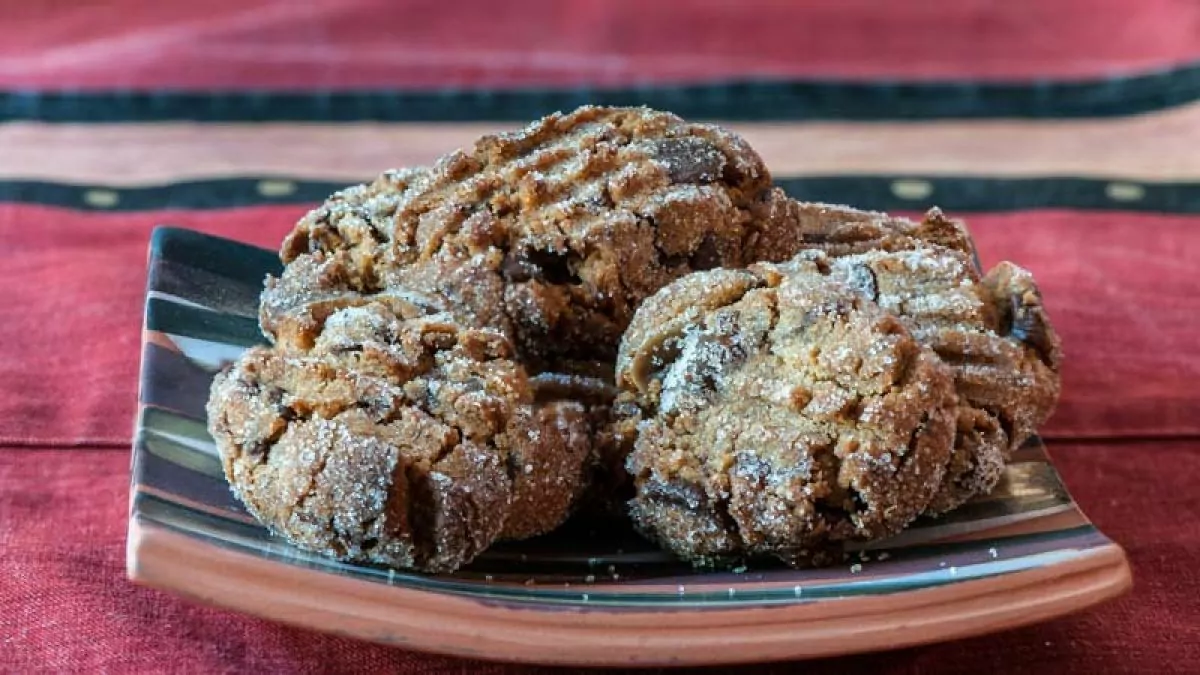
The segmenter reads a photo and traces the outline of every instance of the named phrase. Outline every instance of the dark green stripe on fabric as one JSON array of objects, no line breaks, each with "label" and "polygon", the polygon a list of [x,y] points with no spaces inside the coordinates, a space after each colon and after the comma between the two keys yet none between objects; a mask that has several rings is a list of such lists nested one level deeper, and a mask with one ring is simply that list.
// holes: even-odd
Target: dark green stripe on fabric
[{"label": "dark green stripe on fabric", "polygon": [[887,211],[908,210],[923,210],[931,206],[938,206],[950,212],[997,212],[1043,208],[1113,211],[1131,211],[1191,214],[1200,213],[1200,183],[1144,183],[1085,178],[1053,177],[1039,178],[847,176],[834,177],[782,178],[775,181],[795,199],[849,204],[858,208]]},{"label": "dark green stripe on fabric", "polygon": [[327,92],[277,91],[0,91],[0,121],[27,120],[82,123],[102,122],[190,121],[209,122],[282,121],[340,122],[357,121],[522,121],[589,103],[609,105],[643,105],[672,111],[687,118],[731,120],[884,120],[1099,117],[1143,113],[1200,99],[1200,62],[1196,62],[1169,69],[1090,79],[1013,82],[943,81],[939,82],[798,80],[742,80],[683,85],[660,84],[610,88],[441,89],[432,91],[366,90]]},{"label": "dark green stripe on fabric", "polygon": [[254,178],[229,178],[179,182],[147,187],[118,187],[24,180],[0,180],[0,202],[31,203],[85,210],[108,211],[135,211],[173,209],[215,209],[276,204],[321,202],[333,192],[346,186],[349,181],[321,181],[289,180],[285,191],[264,189],[264,183],[278,183]]},{"label": "dark green stripe on fabric", "polygon": [[[777,178],[777,182],[792,196],[802,200],[849,204],[859,208],[890,211],[921,210],[936,205],[953,212],[996,212],[1043,208],[1200,214],[1200,183],[1143,183],[1084,178],[1031,178],[883,176],[856,176]],[[35,204],[89,211],[203,210],[279,204],[311,204],[321,202],[331,193],[346,186],[347,181],[269,180],[269,184],[287,183],[289,190],[284,194],[263,189],[263,178],[233,178],[177,183],[162,186],[127,188],[72,185],[35,181],[0,181],[0,202]]]}]

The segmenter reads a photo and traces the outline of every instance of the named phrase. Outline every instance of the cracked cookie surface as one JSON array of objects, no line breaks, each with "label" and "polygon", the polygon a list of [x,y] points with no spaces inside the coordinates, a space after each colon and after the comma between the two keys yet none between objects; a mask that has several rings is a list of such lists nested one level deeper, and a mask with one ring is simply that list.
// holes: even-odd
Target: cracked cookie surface
[{"label": "cracked cookie surface", "polygon": [[261,325],[276,342],[309,343],[327,307],[362,301],[361,297],[403,289],[435,299],[467,326],[495,328],[513,337],[521,360],[535,372],[557,369],[559,360],[612,362],[621,335],[641,300],[676,278],[695,270],[742,266],[758,260],[750,255],[760,234],[783,226],[772,219],[788,217],[784,194],[772,186],[770,175],[757,154],[740,138],[718,127],[688,123],[673,115],[641,108],[582,108],[569,114],[554,114],[515,132],[485,136],[472,147],[446,155],[431,167],[389,172],[372,183],[340,191],[304,218],[284,242],[280,255],[287,266],[280,280],[270,280],[262,301]]},{"label": "cracked cookie surface", "polygon": [[771,555],[795,564],[823,562],[842,541],[880,537],[897,532],[922,513],[939,487],[952,445],[955,395],[951,373],[931,351],[919,344],[896,318],[829,277],[828,266],[799,258],[786,264],[696,273],[669,286],[643,303],[624,338],[617,364],[618,385],[639,410],[638,437],[626,463],[637,487],[630,511],[639,529],[680,557],[700,563]]},{"label": "cracked cookie surface", "polygon": [[959,401],[954,452],[942,486],[928,508],[930,513],[948,512],[974,495],[988,493],[1000,479],[1009,456],[1049,417],[1057,401],[1060,386],[1058,370],[1061,357],[1059,341],[1047,317],[1032,275],[1010,263],[1002,263],[981,278],[971,258],[961,251],[930,244],[902,250],[878,250],[828,259],[832,278],[904,320],[916,339],[929,347],[953,370]]},{"label": "cracked cookie surface", "polygon": [[528,379],[515,360],[508,339],[496,332],[461,327],[445,314],[397,313],[388,305],[377,303],[332,311],[308,350],[254,347],[214,381],[208,409],[209,428],[218,445],[229,484],[254,516],[299,546],[336,557],[425,571],[448,571],[465,564],[498,538],[526,537],[553,529],[565,518],[581,492],[589,449],[587,421],[577,403],[553,400],[535,404]]}]

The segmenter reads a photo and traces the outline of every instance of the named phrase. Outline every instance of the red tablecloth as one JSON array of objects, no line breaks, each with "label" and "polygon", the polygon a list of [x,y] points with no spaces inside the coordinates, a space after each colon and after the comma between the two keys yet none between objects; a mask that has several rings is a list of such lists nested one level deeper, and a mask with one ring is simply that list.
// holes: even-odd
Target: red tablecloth
[{"label": "red tablecloth", "polygon": [[[271,672],[523,672],[522,668],[418,654],[311,633],[207,608],[126,583],[123,567],[130,435],[134,415],[146,246],[154,224],[174,223],[271,247],[321,193],[397,164],[427,161],[478,134],[558,101],[668,99],[689,110],[728,120],[760,149],[778,178],[799,195],[902,210],[956,204],[977,235],[986,263],[1011,258],[1037,274],[1067,351],[1062,403],[1045,430],[1052,455],[1082,509],[1130,554],[1136,584],[1131,595],[1087,613],[1011,632],[935,646],[805,664],[813,672],[1195,672],[1200,669],[1200,435],[1200,280],[1200,68],[1200,5],[1186,0],[1127,0],[988,3],[950,1],[891,5],[874,2],[533,2],[502,9],[488,3],[272,2],[142,3],[26,2],[0,6],[0,215],[0,345],[0,672],[58,671]],[[752,672],[792,672],[796,664],[775,664]]]}]

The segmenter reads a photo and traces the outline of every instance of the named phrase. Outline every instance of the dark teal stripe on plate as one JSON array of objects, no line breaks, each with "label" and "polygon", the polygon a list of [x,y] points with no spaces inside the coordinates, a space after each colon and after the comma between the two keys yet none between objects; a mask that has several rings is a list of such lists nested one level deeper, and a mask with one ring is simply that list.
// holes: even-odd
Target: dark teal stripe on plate
[{"label": "dark teal stripe on plate", "polygon": [[310,92],[269,90],[247,91],[0,91],[0,121],[28,120],[75,123],[174,121],[225,122],[268,121],[325,122],[376,121],[522,121],[585,104],[642,105],[669,110],[692,119],[753,120],[882,120],[1099,117],[1142,113],[1200,99],[1200,62],[1167,69],[1104,78],[1010,82],[943,81],[939,82],[745,79],[697,84],[650,84],[613,88],[552,88],[404,90],[369,90]]},{"label": "dark teal stripe on plate", "polygon": [[198,307],[194,307],[156,298],[149,298],[146,304],[145,329],[184,337],[224,344],[248,347],[266,342],[254,318],[221,313]]},{"label": "dark teal stripe on plate", "polygon": [[[155,262],[163,261],[178,264],[235,282],[240,293],[251,292],[254,296],[248,301],[242,296],[239,309],[248,316],[257,317],[258,301],[257,294],[261,291],[265,276],[269,274],[278,276],[282,271],[282,264],[276,252],[232,240],[219,238],[186,229],[161,226],[155,229],[151,239],[151,255]],[[164,291],[217,310],[223,309],[213,301],[213,294],[225,289],[212,289],[189,278],[177,279],[168,275],[158,275],[158,266],[151,264],[150,290]]]},{"label": "dark teal stripe on plate", "polygon": [[[777,176],[777,182],[793,197],[805,200],[849,204],[859,208],[882,210],[923,210],[934,204],[952,212],[996,212],[1041,208],[1109,211],[1113,210],[1189,214],[1200,214],[1200,182],[1148,183],[1065,177],[1026,178],[851,175],[847,176],[790,178]],[[150,187],[123,188],[28,181],[0,181],[0,202],[46,205],[88,211],[200,210],[288,204],[316,204],[350,181],[319,181],[270,178],[232,178],[177,183]],[[293,189],[286,195],[264,194],[260,188],[263,180],[289,180]],[[94,197],[97,190],[105,192],[104,201]]]}]

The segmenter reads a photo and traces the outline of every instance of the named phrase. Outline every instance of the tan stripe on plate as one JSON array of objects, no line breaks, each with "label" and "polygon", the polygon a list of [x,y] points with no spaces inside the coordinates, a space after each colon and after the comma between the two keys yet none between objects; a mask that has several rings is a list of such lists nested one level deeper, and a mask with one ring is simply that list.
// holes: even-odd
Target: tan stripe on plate
[{"label": "tan stripe on plate", "polygon": [[[956,121],[905,123],[730,124],[757,148],[777,176],[854,174],[1121,177],[1136,181],[1200,180],[1200,103],[1154,114],[1112,119],[1019,121]],[[274,175],[353,181],[373,176],[385,168],[426,163],[449,150],[466,145],[477,136],[504,128],[503,124],[276,124],[198,125],[181,123],[133,125],[60,125],[17,123],[0,126],[0,178],[20,178],[91,184],[132,185],[221,176]]]}]

